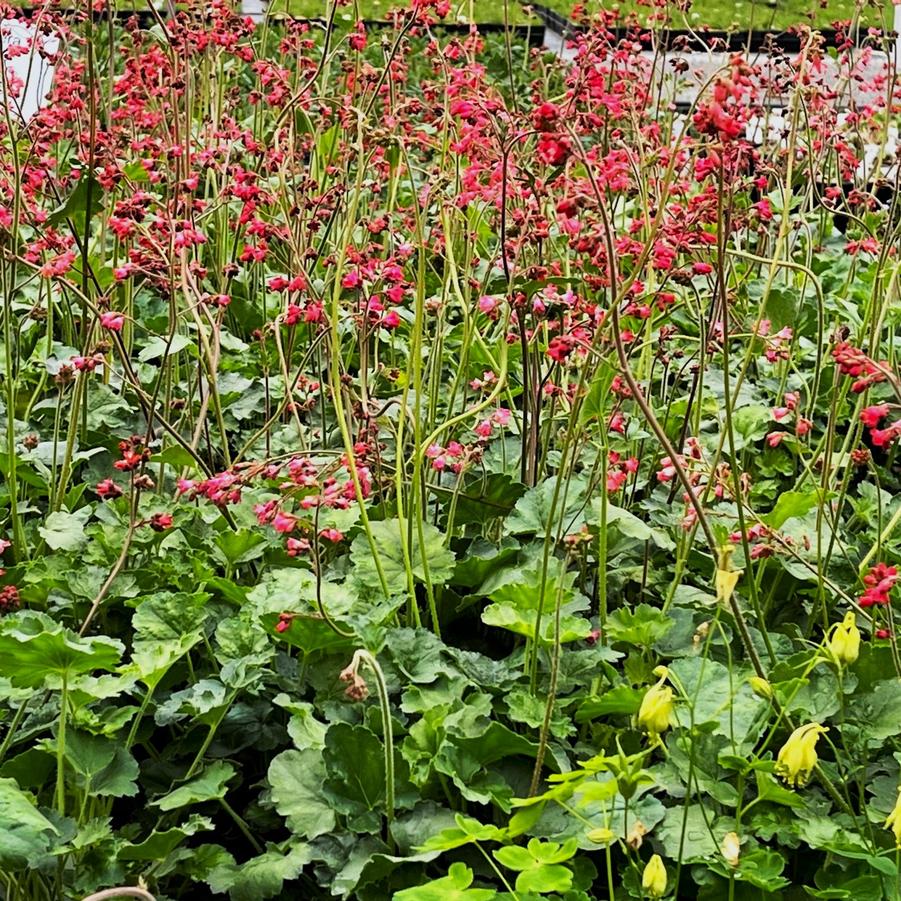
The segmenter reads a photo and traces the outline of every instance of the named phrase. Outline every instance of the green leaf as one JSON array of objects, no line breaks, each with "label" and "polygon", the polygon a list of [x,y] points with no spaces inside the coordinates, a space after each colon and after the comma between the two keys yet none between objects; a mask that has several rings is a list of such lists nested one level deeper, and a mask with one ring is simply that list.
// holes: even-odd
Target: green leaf
[{"label": "green leaf", "polygon": [[525,849],[519,846],[508,846],[494,851],[494,856],[502,865],[519,873],[515,885],[517,892],[566,892],[572,887],[573,877],[572,871],[561,863],[572,858],[577,848],[577,840],[569,839],[563,844],[532,838]]},{"label": "green leaf", "polygon": [[734,445],[735,451],[740,451],[762,440],[772,428],[772,413],[770,408],[762,405],[752,404],[741,407],[734,411],[732,418],[735,437]]},{"label": "green leaf", "polygon": [[87,420],[87,427],[90,432],[98,432],[102,430],[107,434],[113,429],[125,427],[132,419],[133,415],[131,406],[122,394],[102,383],[94,383],[91,387],[87,402],[88,407]]},{"label": "green leaf", "polygon": [[230,530],[219,533],[215,540],[216,546],[220,549],[225,560],[232,567],[247,563],[263,555],[264,547],[267,543],[266,537],[259,532],[245,529],[234,531]]},{"label": "green leaf", "polygon": [[728,829],[723,828],[720,834],[711,834],[713,815],[699,804],[692,804],[686,808],[681,805],[667,809],[663,823],[658,826],[655,835],[662,845],[667,857],[684,862],[702,861],[707,858],[719,855],[719,844]]},{"label": "green leaf", "polygon": [[53,550],[75,551],[84,546],[87,540],[84,527],[92,512],[91,507],[83,507],[73,513],[62,511],[54,512],[48,515],[43,526],[38,526],[38,531],[49,547]]},{"label": "green leaf", "polygon": [[320,750],[324,747],[327,730],[327,726],[315,718],[313,705],[308,702],[293,701],[285,693],[280,693],[273,698],[273,703],[284,708],[292,715],[287,727],[289,735],[294,743],[296,749],[301,751],[309,749]]},{"label": "green leaf", "polygon": [[802,808],[806,806],[804,800],[795,792],[783,787],[772,774],[756,769],[755,775],[759,800],[795,808]]},{"label": "green leaf", "polygon": [[[619,531],[623,536],[640,541],[646,541],[652,539],[655,535],[655,530],[651,529],[644,521],[629,511],[608,503],[606,509],[606,523],[608,528],[612,527]],[[600,522],[601,506],[600,501],[596,500],[593,508],[599,524]]]},{"label": "green leaf", "polygon": [[227,792],[227,784],[237,771],[230,763],[223,761],[215,761],[208,765],[201,775],[191,780],[153,803],[163,811],[170,811],[194,804],[224,798]]},{"label": "green leaf", "polygon": [[[759,727],[759,718],[767,715],[769,704],[755,695],[749,685],[745,673],[712,660],[695,657],[683,657],[672,662],[670,670],[684,690],[686,696],[692,700],[691,721],[695,727],[707,723],[715,723],[714,733],[726,736],[731,742],[740,743],[755,738],[759,733],[754,730]],[[676,717],[680,725],[687,726],[689,722],[689,711],[677,705]]]},{"label": "green leaf", "polygon": [[[451,577],[455,556],[445,545],[445,536],[431,523],[422,523],[423,543],[419,543],[419,526],[414,522],[409,543],[410,564],[415,581],[422,583],[425,579],[425,560],[428,565],[430,579],[435,584],[439,584]],[[370,523],[372,536],[385,579],[390,593],[405,593],[407,589],[406,566],[401,542],[402,530],[405,536],[408,530],[397,518]],[[381,584],[367,536],[362,532],[352,542],[350,555],[355,577],[365,586],[372,589],[381,589]]]},{"label": "green leaf", "polygon": [[309,840],[332,831],[336,823],[336,816],[331,804],[323,789],[327,773],[322,755],[318,750],[309,749],[301,751],[289,750],[278,754],[270,764],[267,777],[271,790],[271,796],[277,811],[288,820],[286,824],[290,831]]},{"label": "green leaf", "polygon": [[43,685],[55,677],[57,682],[63,678],[70,679],[76,675],[101,670],[112,671],[116,666],[124,649],[122,642],[103,636],[83,638],[54,621],[45,614],[33,611],[21,611],[0,620],[0,674],[8,676],[13,684],[34,687]]},{"label": "green leaf", "polygon": [[22,869],[48,850],[53,837],[58,834],[57,828],[38,811],[31,796],[21,791],[13,779],[2,778],[0,782],[0,866],[9,870]]},{"label": "green leaf", "polygon": [[480,588],[480,592],[489,596],[493,603],[484,609],[481,615],[483,622],[535,639],[535,627],[539,605],[542,609],[540,642],[551,645],[555,639],[555,611],[558,601],[561,609],[560,626],[560,641],[567,643],[587,637],[591,630],[590,621],[574,614],[588,607],[588,600],[574,589],[575,573],[564,569],[561,561],[553,560],[546,574],[542,575],[542,560],[534,557],[521,565],[505,568],[493,574]]},{"label": "green leaf", "polygon": [[[330,802],[334,810],[347,816],[348,827],[357,832],[372,832],[378,828],[386,797],[386,778],[383,744],[375,734],[363,726],[353,726],[346,723],[336,723],[329,728],[322,756],[324,760],[327,774],[324,786],[325,796]],[[284,752],[298,755],[311,752]]]},{"label": "green leaf", "polygon": [[763,521],[773,529],[781,529],[787,520],[803,517],[817,506],[820,494],[816,491],[803,492],[791,491],[785,491],[780,494],[772,511],[762,517]]},{"label": "green leaf", "polygon": [[854,704],[849,712],[849,717],[859,724],[863,736],[873,742],[880,742],[892,736],[901,734],[901,684],[895,678],[876,682],[863,696],[855,698]]},{"label": "green leaf", "polygon": [[526,489],[522,484],[506,474],[498,473],[491,473],[482,478],[467,480],[457,494],[456,523],[485,524],[506,516],[513,508],[516,502]]},{"label": "green leaf", "polygon": [[142,680],[150,687],[155,687],[171,666],[202,639],[206,616],[205,605],[210,595],[203,592],[187,593],[158,592],[142,599],[132,619],[132,625],[135,630],[132,658]]},{"label": "green leaf", "polygon": [[596,697],[589,697],[581,702],[576,712],[575,718],[577,722],[586,722],[601,716],[613,714],[630,715],[636,714],[640,707],[645,691],[633,688],[625,684],[621,684]]},{"label": "green leaf", "polygon": [[271,847],[264,854],[239,864],[231,862],[218,865],[208,874],[207,881],[214,893],[228,891],[231,901],[265,901],[279,894],[285,881],[295,879],[311,859],[309,848],[304,844],[293,845],[287,852]]},{"label": "green leaf", "polygon": [[155,720],[159,726],[167,726],[191,716],[211,724],[229,702],[225,685],[215,679],[202,679],[185,689],[173,693],[166,701],[159,705],[155,713]]},{"label": "green leaf", "polygon": [[453,584],[470,588],[480,585],[494,572],[506,564],[512,563],[519,550],[519,543],[511,537],[505,537],[499,546],[482,538],[476,539],[467,549],[466,554],[457,561],[452,578]]},{"label": "green leaf", "polygon": [[[511,604],[492,604],[484,609],[481,616],[483,622],[487,625],[499,627],[531,639],[535,639],[535,612],[521,610]],[[561,643],[569,643],[586,638],[591,633],[591,623],[583,618],[564,614],[560,619],[560,632],[559,639]],[[556,624],[550,616],[544,616],[542,620],[540,642],[545,645],[554,644]]]},{"label": "green leaf", "polygon": [[275,614],[267,614],[261,618],[261,623],[272,638],[301,649],[305,654],[326,653],[341,648],[349,648],[353,643],[353,639],[340,635],[318,614],[294,614],[287,629],[278,632],[276,628],[280,618]]},{"label": "green leaf", "polygon": [[134,796],[139,791],[136,782],[139,772],[138,764],[124,745],[107,738],[78,731],[72,731],[67,734],[65,749],[66,760],[81,777],[85,789],[90,795],[120,797]]},{"label": "green leaf", "polygon": [[123,167],[123,174],[130,180],[136,182],[145,182],[149,180],[149,174],[142,160],[134,160]]},{"label": "green leaf", "polygon": [[103,208],[103,202],[104,190],[92,175],[83,175],[78,181],[73,191],[64,202],[47,216],[47,224],[56,227],[62,227],[70,219],[77,233],[84,234],[86,221],[100,213]]},{"label": "green leaf", "polygon": [[492,889],[470,889],[474,877],[472,870],[463,863],[458,862],[451,865],[446,877],[394,893],[393,901],[489,901],[498,897],[497,892]]},{"label": "green leaf", "polygon": [[631,608],[622,607],[614,611],[607,619],[607,637],[615,642],[623,642],[644,649],[650,649],[656,641],[666,635],[673,625],[673,621],[662,611],[647,604],[641,604]]},{"label": "green leaf", "polygon": [[533,534],[539,538],[545,538],[549,531],[554,537],[560,532],[564,535],[577,532],[586,521],[585,512],[587,488],[585,480],[577,477],[557,487],[557,478],[553,477],[528,490],[517,502],[512,512],[504,522],[504,534]]},{"label": "green leaf", "polygon": [[422,852],[446,851],[477,842],[493,841],[497,842],[504,841],[505,831],[493,825],[485,825],[474,819],[458,813],[455,817],[456,826],[447,828],[429,838],[415,849]]},{"label": "green leaf", "polygon": [[164,448],[161,452],[152,456],[150,461],[158,463],[162,462],[177,468],[182,468],[195,469],[198,464],[197,459],[186,449],[180,445],[175,444]]},{"label": "green leaf", "polygon": [[191,816],[188,821],[181,826],[159,831],[155,829],[144,841],[137,843],[127,843],[120,847],[117,853],[118,860],[135,861],[160,861],[164,859],[188,838],[200,831],[205,831],[214,828],[211,820],[198,816]]},{"label": "green leaf", "polygon": [[163,357],[175,355],[193,344],[192,340],[188,335],[174,334],[170,343],[168,337],[153,337],[138,354],[139,361],[143,363]]},{"label": "green leaf", "polygon": [[798,835],[812,848],[828,851],[840,857],[864,861],[873,869],[893,878],[897,878],[898,871],[893,860],[887,857],[877,857],[872,854],[867,841],[851,828],[846,828],[836,817],[808,816],[798,820]]}]

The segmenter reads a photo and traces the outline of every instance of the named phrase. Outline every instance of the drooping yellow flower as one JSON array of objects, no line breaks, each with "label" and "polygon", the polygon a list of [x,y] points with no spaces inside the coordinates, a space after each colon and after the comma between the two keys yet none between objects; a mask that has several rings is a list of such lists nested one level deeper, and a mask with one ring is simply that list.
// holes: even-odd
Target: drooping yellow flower
[{"label": "drooping yellow flower", "polygon": [[727,545],[719,549],[717,568],[715,579],[715,589],[717,602],[724,606],[728,607],[738,581],[744,571],[733,569],[731,558],[735,550],[733,546]]},{"label": "drooping yellow flower", "polygon": [[674,707],[673,690],[665,684],[668,674],[666,667],[658,667],[654,673],[660,676],[659,681],[646,692],[642,700],[638,714],[638,725],[653,737],[658,736],[669,728]]},{"label": "drooping yellow flower", "polygon": [[899,793],[894,807],[885,821],[885,827],[891,829],[895,838],[897,848],[901,851],[901,787],[899,787]]},{"label": "drooping yellow flower", "polygon": [[739,863],[741,847],[741,843],[740,838],[736,832],[729,832],[724,837],[720,847],[720,850],[727,863],[732,867],[737,867]]},{"label": "drooping yellow flower", "polygon": [[666,869],[660,856],[655,853],[651,858],[643,871],[642,882],[642,889],[654,899],[658,899],[662,897],[666,891],[667,879]]},{"label": "drooping yellow flower", "polygon": [[795,729],[777,755],[776,772],[788,785],[796,788],[806,785],[817,762],[816,744],[820,735],[829,730],[818,723],[810,723]]},{"label": "drooping yellow flower", "polygon": [[842,665],[852,664],[856,661],[859,655],[861,636],[856,624],[856,617],[854,611],[849,611],[845,616],[842,623],[836,624],[832,631],[827,647],[832,658]]}]

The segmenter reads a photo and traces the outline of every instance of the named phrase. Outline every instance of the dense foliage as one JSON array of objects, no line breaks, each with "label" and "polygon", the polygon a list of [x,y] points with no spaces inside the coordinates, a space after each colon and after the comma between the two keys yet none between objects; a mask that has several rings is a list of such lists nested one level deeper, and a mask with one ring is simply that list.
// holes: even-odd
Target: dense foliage
[{"label": "dense foliage", "polygon": [[[901,663],[892,619],[899,545],[899,276],[893,81],[870,73],[868,102],[847,110],[849,91],[873,64],[806,33],[802,53],[763,64],[731,58],[686,111],[670,106],[636,40],[617,41],[598,22],[582,36],[572,65],[499,38],[450,37],[431,27],[443,4],[422,3],[383,33],[252,25],[218,2],[148,28],[41,13],[36,55],[46,34],[61,36],[50,102],[27,124],[6,113],[0,146],[0,268],[3,322],[0,643],[0,896],[6,901],[82,898],[106,887],[131,885],[162,899],[350,898],[368,900],[900,898]],[[840,84],[820,64],[827,53],[840,59]]]}]

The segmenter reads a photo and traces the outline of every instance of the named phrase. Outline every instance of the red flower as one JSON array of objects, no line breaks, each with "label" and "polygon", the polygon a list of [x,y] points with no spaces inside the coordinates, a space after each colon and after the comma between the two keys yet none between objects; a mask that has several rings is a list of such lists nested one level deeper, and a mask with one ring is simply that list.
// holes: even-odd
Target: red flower
[{"label": "red flower", "polygon": [[158,513],[152,515],[149,520],[148,523],[153,530],[157,532],[163,532],[170,528],[171,528],[173,520],[172,515],[167,513]]},{"label": "red flower", "polygon": [[861,421],[869,428],[876,428],[879,424],[888,414],[890,408],[886,402],[882,404],[869,406],[862,411],[860,415]]},{"label": "red flower", "polygon": [[878,563],[864,576],[863,580],[867,588],[859,600],[860,606],[865,608],[877,605],[886,605],[890,603],[890,594],[898,578],[898,573],[896,567],[887,565],[883,563]]},{"label": "red flower", "polygon": [[563,365],[573,350],[576,343],[575,339],[570,336],[557,336],[549,342],[547,353],[554,361]]},{"label": "red flower", "polygon": [[120,497],[123,493],[121,487],[111,479],[108,478],[98,483],[95,487],[96,493],[104,500]]},{"label": "red flower", "polygon": [[13,585],[7,585],[0,588],[0,614],[4,614],[12,612],[19,608],[20,604],[20,599],[17,587]]}]

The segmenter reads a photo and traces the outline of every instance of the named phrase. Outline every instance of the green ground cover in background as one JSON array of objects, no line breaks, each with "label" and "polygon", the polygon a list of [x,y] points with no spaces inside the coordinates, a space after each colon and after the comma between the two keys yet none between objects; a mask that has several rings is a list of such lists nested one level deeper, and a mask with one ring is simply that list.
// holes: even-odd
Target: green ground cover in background
[{"label": "green ground cover in background", "polygon": [[[718,29],[749,29],[783,28],[809,21],[818,27],[827,28],[838,19],[850,19],[859,7],[861,22],[868,24],[880,24],[887,11],[887,3],[857,3],[853,0],[776,0],[772,5],[758,0],[695,0],[687,12],[678,12],[678,3],[672,3],[673,27],[706,25]],[[503,22],[505,5],[499,0],[459,0],[448,20],[456,19],[480,22]],[[394,0],[357,0],[356,8],[363,19],[380,19],[385,17],[388,9],[405,4]],[[327,7],[326,0],[289,0],[289,10],[297,16],[324,17]],[[646,19],[650,6],[637,0],[624,0],[620,2],[592,3],[588,1],[586,8],[620,9],[624,15],[633,12]],[[509,21],[519,24],[537,21],[524,13],[519,2],[510,2]],[[567,15],[573,7],[572,0],[544,0],[544,5]],[[338,11],[339,20],[351,22],[356,19],[355,7],[351,5]]]}]

